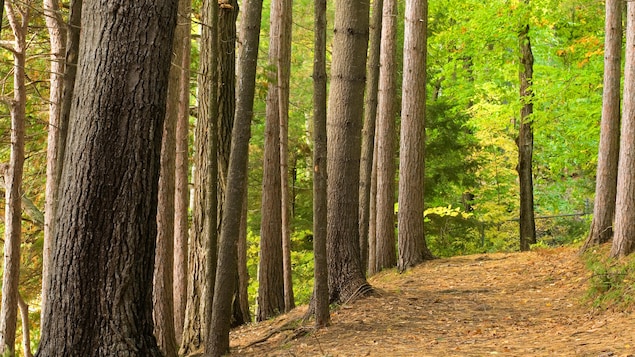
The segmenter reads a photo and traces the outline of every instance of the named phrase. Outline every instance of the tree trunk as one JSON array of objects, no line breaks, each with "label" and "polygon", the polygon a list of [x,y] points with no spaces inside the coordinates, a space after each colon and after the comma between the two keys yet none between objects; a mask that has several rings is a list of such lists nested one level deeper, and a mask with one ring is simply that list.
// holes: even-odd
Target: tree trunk
[{"label": "tree trunk", "polygon": [[249,146],[255,89],[256,70],[259,41],[262,6],[262,0],[246,0],[243,5],[244,9],[241,25],[242,46],[240,50],[238,74],[238,84],[235,121],[232,133],[232,141],[227,183],[226,202],[223,212],[216,279],[216,284],[219,288],[214,291],[211,325],[207,335],[206,352],[214,357],[223,355],[229,351],[229,333],[231,322],[231,310],[237,266],[237,246],[236,238],[239,234],[242,208],[242,202],[246,189]]},{"label": "tree trunk", "polygon": [[185,33],[181,48],[175,48],[174,51],[182,51],[180,70],[181,70],[180,79],[179,105],[176,132],[175,214],[174,261],[174,293],[174,319],[176,340],[181,342],[185,314],[188,276],[187,271],[188,263],[188,238],[189,220],[188,216],[189,204],[189,183],[188,179],[189,167],[189,111],[190,89],[190,73],[189,69],[190,63],[191,0],[180,0],[179,5],[179,15],[177,19],[177,28],[182,27]]},{"label": "tree trunk", "polygon": [[377,237],[376,232],[377,202],[376,198],[377,194],[377,145],[373,145],[373,161],[371,166],[370,187],[369,217],[368,238],[368,249],[369,253],[367,270],[368,276],[374,275],[378,272],[377,265]]},{"label": "tree trunk", "polygon": [[[533,145],[533,131],[532,127],[533,101],[533,66],[534,58],[532,52],[529,34],[529,24],[522,26],[519,34],[520,60],[521,65],[519,72],[521,107],[519,135],[517,141],[519,153],[518,166],[518,170],[520,186],[520,247],[521,251],[526,251],[530,249],[530,244],[536,243],[535,223],[534,214],[533,181],[532,167]],[[525,0],[525,4],[528,6],[530,0]]]},{"label": "tree trunk", "polygon": [[377,113],[377,134],[376,138],[377,152],[377,180],[376,213],[377,270],[380,271],[385,268],[392,268],[396,266],[394,198],[395,184],[395,151],[394,147],[395,127],[395,106],[396,82],[395,78],[396,70],[395,58],[396,52],[396,31],[397,7],[396,0],[384,0],[383,5],[382,35],[381,42],[379,90]]},{"label": "tree trunk", "polygon": [[30,331],[30,327],[28,305],[24,300],[20,294],[18,294],[18,305],[20,313],[22,325],[22,345],[24,357],[32,357]]},{"label": "tree trunk", "polygon": [[[58,157],[59,149],[59,130],[61,119],[61,107],[64,90],[64,68],[66,37],[66,27],[60,11],[58,0],[44,0],[44,14],[46,26],[48,31],[51,49],[49,100],[49,117],[47,145],[46,191],[44,236],[42,270],[42,276],[48,276],[52,253],[53,225],[57,200],[59,182],[57,174],[57,167],[64,157]],[[42,291],[46,291],[48,287],[48,279],[42,279]],[[42,306],[46,305],[47,294],[42,294]]]},{"label": "tree trunk", "polygon": [[[266,103],[266,111],[262,193],[262,213],[260,251],[259,257],[257,311],[256,321],[262,321],[285,311],[283,268],[282,234],[281,190],[280,149],[280,113],[278,76],[277,71],[270,74]],[[279,49],[281,45],[282,17],[283,10],[281,1],[272,1],[271,6],[269,57],[270,68],[275,68],[279,62]]]},{"label": "tree trunk", "polygon": [[[177,26],[175,31],[168,86],[168,99],[166,109],[166,117],[164,122],[161,155],[157,220],[157,231],[153,293],[153,304],[154,332],[158,344],[163,354],[169,357],[177,355],[177,346],[174,322],[174,298],[173,293],[175,218],[176,129],[180,110],[181,90],[181,65],[183,61],[183,43],[186,39],[186,31],[189,31],[189,26],[182,26],[182,20],[177,18]],[[180,13],[184,5],[185,1],[179,1]]]},{"label": "tree trunk", "polygon": [[616,199],[615,228],[614,237],[610,253],[610,257],[622,257],[630,254],[635,248],[635,227],[633,223],[635,219],[635,158],[633,154],[635,150],[635,3],[627,2],[627,17],[625,65],[624,74],[624,107],[621,130],[620,141]]},{"label": "tree trunk", "polygon": [[293,290],[291,252],[290,244],[291,240],[290,213],[289,205],[290,201],[289,192],[288,148],[289,96],[289,87],[291,66],[292,16],[292,0],[283,0],[280,5],[280,11],[279,16],[275,19],[279,24],[280,33],[277,60],[278,103],[279,107],[280,131],[280,164],[281,186],[281,209],[283,268],[284,293],[285,311],[289,311],[295,307]]},{"label": "tree trunk", "polygon": [[20,265],[21,226],[21,208],[22,180],[25,156],[26,87],[25,80],[26,48],[26,40],[30,11],[29,4],[17,4],[12,1],[6,3],[7,16],[14,35],[13,52],[14,61],[13,76],[14,81],[13,86],[14,97],[10,104],[11,128],[11,145],[9,166],[5,181],[5,219],[4,242],[4,256],[1,307],[0,308],[0,352],[14,357],[16,332],[18,301],[18,292]]},{"label": "tree trunk", "polygon": [[618,0],[606,0],[604,78],[602,114],[599,145],[594,208],[594,213],[589,234],[581,250],[582,253],[592,246],[598,245],[609,241],[613,235],[613,220],[615,216],[615,208],[619,150],[620,116],[620,93],[622,42],[622,10],[623,2]]},{"label": "tree trunk", "polygon": [[[56,190],[59,191],[65,152],[70,114],[72,104],[79,52],[79,44],[81,24],[82,0],[72,0],[70,6],[69,22],[66,31],[67,35],[66,40],[66,49],[64,67],[63,83],[62,88],[63,94],[61,98],[59,121],[56,130],[56,151],[57,163],[55,166],[55,181],[57,186]],[[44,239],[43,254],[42,291],[41,312],[41,319],[46,316],[47,298],[47,293],[51,275],[49,271],[52,264],[52,256],[55,249],[55,235],[53,231],[49,231],[49,239]],[[48,212],[52,219],[50,223],[51,228],[54,228],[56,212],[59,199],[59,192],[47,193],[48,197],[53,197],[50,200],[54,207],[47,207],[45,212]]]},{"label": "tree trunk", "polygon": [[242,321],[234,321],[234,325],[240,322],[240,325],[250,322],[251,318],[248,295],[249,275],[247,267],[247,231],[248,197],[248,183],[246,180],[245,185],[245,193],[243,199],[243,203],[240,226],[239,236],[237,249],[238,255],[238,282],[237,295],[235,298],[236,306],[236,310],[240,310],[234,312],[234,319],[238,315],[242,317]]},{"label": "tree trunk", "polygon": [[327,0],[315,0],[314,8],[315,16],[314,51],[313,79],[314,83],[313,103],[314,107],[314,131],[313,135],[314,143],[313,164],[314,168],[313,175],[313,218],[314,278],[315,328],[322,328],[328,326],[330,318],[329,307],[327,248],[327,178],[326,174],[327,152],[327,135],[326,122],[327,110],[326,106],[327,94],[326,53],[326,20]]},{"label": "tree trunk", "polygon": [[188,248],[188,284],[185,317],[179,354],[185,355],[204,350],[209,308],[214,289],[213,280],[216,258],[217,234],[217,163],[216,159],[217,139],[216,133],[218,112],[217,95],[218,91],[217,50],[217,1],[205,0],[201,9],[202,19],[201,35],[198,83],[199,94],[198,107],[198,116],[195,131],[195,154],[193,226]]},{"label": "tree trunk", "polygon": [[426,77],[428,4],[427,0],[406,0],[406,14],[404,42],[404,60],[402,93],[400,159],[398,227],[398,242],[399,250],[398,269],[402,271],[418,264],[427,259],[433,258],[427,247],[424,232],[424,203],[425,135]]},{"label": "tree trunk", "polygon": [[328,123],[328,165],[327,169],[328,181],[328,225],[329,289],[331,301],[347,301],[370,291],[361,263],[359,241],[359,184],[362,118],[368,32],[369,0],[362,0],[353,2],[336,2],[331,73],[331,81],[327,119]]},{"label": "tree trunk", "polygon": [[70,139],[60,189],[60,207],[56,220],[56,239],[49,295],[59,297],[48,301],[38,356],[162,356],[152,332],[152,283],[156,227],[156,214],[162,126],[165,115],[166,97],[172,40],[176,19],[177,1],[101,1],[93,0],[85,3],[82,21],[81,57],[77,75],[83,80],[78,83],[70,123]]},{"label": "tree trunk", "polygon": [[359,213],[360,251],[362,266],[366,273],[366,268],[369,264],[369,239],[370,207],[371,196],[371,181],[374,156],[376,119],[380,61],[382,22],[383,0],[374,0],[370,27],[369,54],[366,72],[367,74],[367,81],[365,91],[364,118],[362,133],[362,144],[360,164],[360,185],[359,192],[360,196]]}]

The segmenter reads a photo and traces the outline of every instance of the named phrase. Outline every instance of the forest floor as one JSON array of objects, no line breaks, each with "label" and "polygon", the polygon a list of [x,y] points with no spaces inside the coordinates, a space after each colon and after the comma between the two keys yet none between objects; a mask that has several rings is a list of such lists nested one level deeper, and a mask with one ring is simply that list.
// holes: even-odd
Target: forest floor
[{"label": "forest floor", "polygon": [[231,335],[232,355],[245,356],[567,356],[635,356],[635,314],[610,311],[595,311],[583,298],[591,273],[585,269],[574,248],[555,248],[522,253],[503,253],[476,255],[433,260],[402,274],[393,270],[381,273],[368,280],[379,294],[337,307],[332,313],[332,325],[317,332],[311,329],[311,323],[300,323],[307,307],[300,307],[287,314],[263,323],[249,325],[233,331]]}]

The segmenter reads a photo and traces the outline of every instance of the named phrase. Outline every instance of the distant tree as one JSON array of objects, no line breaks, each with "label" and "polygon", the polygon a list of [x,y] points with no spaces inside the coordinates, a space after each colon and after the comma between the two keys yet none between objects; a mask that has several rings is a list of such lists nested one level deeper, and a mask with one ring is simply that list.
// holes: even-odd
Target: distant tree
[{"label": "distant tree", "polygon": [[208,332],[206,344],[206,353],[214,357],[221,356],[229,352],[229,334],[231,322],[231,313],[232,299],[235,288],[237,267],[237,238],[240,232],[243,207],[243,198],[246,193],[247,171],[249,148],[249,140],[251,133],[251,121],[253,117],[253,107],[255,92],[256,68],[257,63],[262,7],[262,0],[246,0],[243,4],[243,16],[240,21],[241,44],[238,66],[237,91],[235,120],[232,135],[232,141],[227,183],[226,202],[223,212],[216,279],[215,285],[220,288],[215,289],[213,303],[211,324]]},{"label": "distant tree", "polygon": [[27,42],[27,33],[32,2],[18,3],[11,1],[6,1],[6,14],[13,33],[14,40],[10,47],[13,54],[14,63],[13,70],[13,97],[8,104],[11,118],[11,148],[8,169],[5,175],[5,217],[2,295],[0,313],[0,353],[14,356],[18,305],[20,262],[21,228],[21,206],[22,186],[25,156],[26,87],[26,80],[25,73]]},{"label": "distant tree", "polygon": [[621,77],[622,37],[622,12],[623,2],[618,0],[607,0],[605,4],[605,32],[604,55],[604,78],[602,112],[595,192],[594,213],[589,234],[581,250],[583,252],[592,246],[601,244],[610,240],[613,235],[613,222],[615,215],[615,205],[617,185],[619,150]]},{"label": "distant tree", "polygon": [[327,163],[328,189],[328,226],[329,288],[331,301],[346,301],[369,292],[371,288],[366,281],[363,267],[361,265],[359,241],[359,183],[363,97],[365,84],[366,57],[368,38],[369,0],[361,0],[353,2],[336,1],[331,72],[331,82],[328,103],[327,123],[328,157]]},{"label": "distant tree", "polygon": [[[517,169],[519,177],[520,187],[520,248],[522,252],[530,249],[530,244],[536,243],[536,238],[534,212],[533,181],[532,159],[533,155],[533,129],[532,125],[533,103],[533,65],[534,61],[529,34],[529,24],[522,24],[518,36],[520,51],[520,67],[519,71],[520,91],[520,98],[522,105],[520,116],[520,126],[517,140],[518,150],[518,165]],[[528,6],[530,0],[524,0],[524,3]]]},{"label": "distant tree", "polygon": [[628,1],[627,5],[626,24],[626,45],[624,79],[624,105],[621,128],[617,185],[615,223],[615,229],[610,256],[615,257],[621,257],[631,254],[635,248],[635,227],[633,223],[635,219],[635,186],[633,182],[635,175],[635,58],[635,3]]},{"label": "distant tree", "polygon": [[69,149],[66,154],[60,192],[60,203],[56,221],[56,242],[49,295],[59,297],[48,301],[38,356],[115,356],[161,356],[160,351],[152,334],[152,282],[156,227],[156,215],[162,126],[165,114],[168,75],[173,33],[176,21],[177,1],[109,1],[89,0],[84,3],[78,75],[82,80],[77,85],[69,129]]},{"label": "distant tree", "polygon": [[428,6],[427,0],[406,0],[406,13],[404,44],[404,60],[402,94],[399,192],[398,227],[398,242],[399,250],[398,269],[402,271],[433,257],[426,245],[423,222],[424,202],[424,168],[426,85],[426,77]]},{"label": "distant tree", "polygon": [[281,45],[282,19],[283,10],[281,1],[272,1],[271,6],[269,57],[269,63],[271,69],[266,100],[266,114],[265,125],[261,215],[262,219],[260,234],[261,238],[260,243],[258,274],[257,321],[263,321],[285,311],[283,269],[282,233],[281,191],[280,148],[280,101],[278,79],[279,49]]},{"label": "distant tree", "polygon": [[202,2],[201,21],[206,26],[201,26],[199,69],[197,78],[198,94],[198,115],[195,129],[194,174],[194,194],[192,218],[192,228],[188,250],[188,281],[186,307],[179,354],[185,355],[204,349],[208,310],[214,286],[211,277],[215,275],[210,269],[215,269],[217,237],[217,177],[218,167],[216,159],[217,147],[217,135],[218,101],[218,34],[217,30],[218,14],[217,2],[212,0]]},{"label": "distant tree", "polygon": [[175,331],[177,342],[181,342],[187,292],[187,282],[189,223],[189,132],[190,68],[191,30],[191,0],[181,0],[179,4],[179,15],[177,19],[177,30],[182,27],[185,31],[185,36],[180,48],[174,48],[174,51],[181,51],[180,76],[179,107],[176,129],[175,194],[174,263],[174,317]]},{"label": "distant tree", "polygon": [[380,271],[385,268],[393,268],[396,264],[395,231],[395,217],[394,213],[395,195],[395,138],[396,134],[395,129],[396,113],[395,109],[396,81],[396,43],[397,21],[397,5],[396,0],[383,0],[383,7],[380,60],[380,69],[376,128],[377,166],[377,194],[374,198],[376,202],[376,238],[376,270]]},{"label": "distant tree", "polygon": [[313,98],[314,128],[313,137],[314,141],[313,166],[313,221],[314,275],[315,324],[316,328],[322,328],[328,325],[330,320],[329,309],[328,273],[327,254],[327,178],[326,174],[327,152],[327,133],[326,122],[327,110],[326,106],[327,96],[326,51],[326,20],[327,0],[315,0],[314,5],[315,28],[314,37],[314,54],[313,71],[314,89]]},{"label": "distant tree", "polygon": [[[362,132],[362,144],[360,164],[360,184],[359,193],[360,197],[359,210],[360,253],[363,268],[365,272],[369,262],[369,226],[371,218],[370,213],[371,197],[375,197],[370,194],[371,190],[371,182],[375,143],[375,133],[377,110],[377,101],[379,77],[380,60],[382,12],[383,12],[383,0],[374,0],[372,4],[372,14],[370,26],[368,60],[366,73],[367,77],[365,93],[364,116],[364,120]],[[375,217],[372,217],[373,222]]]}]

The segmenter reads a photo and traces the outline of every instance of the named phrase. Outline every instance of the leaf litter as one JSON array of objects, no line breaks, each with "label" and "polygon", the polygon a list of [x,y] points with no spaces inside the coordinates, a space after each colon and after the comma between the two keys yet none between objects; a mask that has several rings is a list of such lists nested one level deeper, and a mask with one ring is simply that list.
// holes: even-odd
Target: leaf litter
[{"label": "leaf litter", "polygon": [[399,275],[393,268],[368,279],[378,293],[337,308],[331,313],[332,325],[317,332],[311,329],[311,322],[302,323],[306,305],[269,321],[247,325],[231,332],[231,355],[245,356],[522,356],[635,356],[635,318],[631,312],[595,311],[583,299],[590,274],[584,267],[575,248],[564,247],[521,253],[499,253],[456,257],[430,261]]}]

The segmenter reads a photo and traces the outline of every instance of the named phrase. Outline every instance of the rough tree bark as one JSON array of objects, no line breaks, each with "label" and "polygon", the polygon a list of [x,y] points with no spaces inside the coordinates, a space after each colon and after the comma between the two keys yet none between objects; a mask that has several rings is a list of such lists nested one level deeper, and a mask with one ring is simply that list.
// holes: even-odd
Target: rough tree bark
[{"label": "rough tree bark", "polygon": [[396,54],[396,42],[397,8],[396,0],[384,0],[383,7],[380,60],[380,70],[378,96],[376,137],[377,155],[377,181],[376,210],[376,270],[380,271],[385,268],[392,268],[396,265],[394,199],[396,169],[395,164],[395,122],[396,68],[395,58]]},{"label": "rough tree bark", "polygon": [[216,280],[216,286],[224,288],[215,289],[213,303],[211,325],[207,335],[206,352],[214,357],[221,356],[229,351],[229,333],[231,322],[231,313],[232,297],[235,289],[237,266],[237,244],[236,240],[239,234],[242,208],[242,199],[246,190],[249,141],[251,130],[250,126],[253,115],[253,105],[255,93],[255,84],[262,6],[262,0],[246,0],[243,5],[244,12],[241,21],[242,46],[240,49],[237,84],[238,84],[235,121],[232,133],[232,141],[227,183],[226,200],[227,204],[224,208],[220,238],[219,253]]},{"label": "rough tree bark", "polygon": [[189,183],[188,179],[189,169],[189,131],[190,67],[191,9],[191,0],[180,0],[179,5],[179,14],[177,18],[177,29],[182,26],[185,31],[185,37],[182,43],[182,47],[173,50],[182,52],[180,67],[181,72],[180,79],[179,105],[176,132],[175,214],[174,259],[174,316],[175,332],[177,341],[181,341],[186,304],[187,288],[188,247],[189,227],[188,219],[189,201]]},{"label": "rough tree bark", "polygon": [[13,1],[6,1],[7,17],[14,36],[12,48],[14,62],[13,75],[13,98],[9,104],[11,120],[11,141],[9,165],[5,177],[5,216],[4,253],[2,291],[0,311],[0,352],[12,356],[15,352],[16,327],[17,321],[19,273],[20,267],[21,223],[21,208],[22,180],[25,156],[26,87],[25,71],[27,43],[26,41],[31,3],[27,2],[20,4]]},{"label": "rough tree bark", "polygon": [[314,84],[313,104],[314,108],[314,131],[313,135],[314,145],[313,162],[314,166],[313,177],[313,213],[314,281],[315,323],[316,328],[322,328],[327,326],[330,320],[329,307],[328,273],[327,254],[327,178],[326,173],[327,151],[327,131],[326,124],[327,110],[326,106],[327,96],[326,51],[326,20],[327,0],[315,0],[314,6],[315,18],[313,78]]},{"label": "rough tree bark", "polygon": [[373,170],[373,166],[375,142],[375,133],[377,110],[377,101],[379,77],[382,22],[383,0],[374,0],[372,10],[372,15],[370,27],[368,59],[366,72],[367,79],[365,91],[364,120],[362,132],[362,144],[360,164],[360,184],[359,191],[360,197],[359,212],[360,252],[362,265],[366,273],[366,268],[369,264],[369,241],[370,205],[371,197],[376,197],[371,195],[371,179]]},{"label": "rough tree bark", "polygon": [[353,2],[336,1],[331,72],[331,83],[328,102],[327,124],[328,156],[327,170],[328,180],[328,228],[329,288],[331,301],[346,301],[369,292],[371,288],[366,281],[363,267],[361,265],[359,241],[359,184],[362,118],[368,32],[369,0],[362,0]]},{"label": "rough tree bark", "polygon": [[69,125],[69,138],[60,190],[60,206],[56,219],[56,238],[49,295],[59,297],[48,301],[38,356],[162,356],[152,332],[152,282],[156,227],[156,214],[162,126],[165,113],[167,84],[173,33],[176,19],[177,1],[120,1],[90,0],[84,4],[78,75],[83,80],[78,83]]},{"label": "rough tree bark", "polygon": [[398,242],[399,250],[398,269],[402,271],[434,257],[427,248],[424,231],[424,172],[426,83],[426,77],[428,5],[427,0],[407,0],[405,12],[404,59],[402,93],[400,159],[398,227]]},{"label": "rough tree bark", "polygon": [[615,207],[617,184],[619,148],[620,122],[620,99],[622,44],[622,12],[623,2],[619,0],[607,0],[605,6],[604,80],[602,112],[600,128],[600,140],[599,145],[593,218],[589,234],[580,252],[584,252],[589,248],[609,241],[613,235],[613,220],[615,216]]},{"label": "rough tree bark", "polygon": [[633,223],[635,219],[635,104],[635,2],[628,1],[627,6],[626,52],[625,57],[623,105],[624,105],[620,138],[619,158],[617,184],[615,223],[615,231],[610,253],[610,257],[622,257],[630,254],[635,248],[635,227]]},{"label": "rough tree bark", "polygon": [[263,167],[261,217],[262,215],[260,250],[259,255],[257,310],[256,321],[262,321],[283,312],[285,308],[283,270],[282,233],[281,193],[280,144],[280,121],[279,86],[278,79],[279,49],[281,45],[281,33],[283,24],[281,23],[282,1],[272,1],[271,6],[269,57],[269,62],[271,70],[266,100],[266,110]]}]

